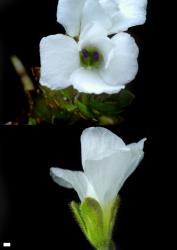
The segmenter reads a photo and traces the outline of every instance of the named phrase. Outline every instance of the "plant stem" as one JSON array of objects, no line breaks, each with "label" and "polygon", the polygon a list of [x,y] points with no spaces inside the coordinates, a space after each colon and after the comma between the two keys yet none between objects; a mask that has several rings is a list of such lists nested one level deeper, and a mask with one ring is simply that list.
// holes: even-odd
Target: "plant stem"
[{"label": "plant stem", "polygon": [[107,246],[101,247],[96,250],[116,250],[116,247],[114,242],[112,240],[109,246]]}]

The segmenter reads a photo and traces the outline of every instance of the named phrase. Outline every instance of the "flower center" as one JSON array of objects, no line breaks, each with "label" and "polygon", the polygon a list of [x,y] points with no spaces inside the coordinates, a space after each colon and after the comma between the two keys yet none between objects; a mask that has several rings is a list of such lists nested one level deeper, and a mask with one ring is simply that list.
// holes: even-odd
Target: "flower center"
[{"label": "flower center", "polygon": [[102,56],[100,52],[95,48],[89,47],[85,48],[80,51],[80,61],[82,66],[86,68],[95,68],[99,67],[102,61]]}]

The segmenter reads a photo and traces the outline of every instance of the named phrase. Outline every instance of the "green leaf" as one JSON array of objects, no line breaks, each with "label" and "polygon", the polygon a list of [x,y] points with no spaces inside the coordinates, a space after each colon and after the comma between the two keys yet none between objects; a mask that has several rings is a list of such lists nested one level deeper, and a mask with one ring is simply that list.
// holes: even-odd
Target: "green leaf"
[{"label": "green leaf", "polygon": [[54,124],[58,120],[64,120],[68,122],[74,118],[76,121],[76,114],[74,113],[77,108],[77,106],[73,104],[72,100],[68,98],[67,95],[69,95],[71,99],[71,93],[70,94],[68,93],[72,91],[70,90],[72,89],[58,90],[51,90],[46,87],[42,86],[41,85],[40,90],[33,98],[34,100],[33,108],[31,114],[32,117],[37,119],[42,122]]},{"label": "green leaf", "polygon": [[36,119],[32,118],[31,116],[28,120],[28,124],[26,125],[37,125],[37,123]]},{"label": "green leaf", "polygon": [[86,118],[90,119],[94,119],[94,116],[90,111],[88,107],[89,106],[87,106],[83,103],[78,100],[76,100],[75,102],[75,106],[76,104],[78,108],[82,115]]},{"label": "green leaf", "polygon": [[100,116],[98,119],[99,121],[99,125],[105,126],[106,125],[112,125],[119,124],[123,122],[123,118],[119,115],[117,117],[111,116],[113,117],[109,116]]},{"label": "green leaf", "polygon": [[120,113],[129,105],[130,105],[135,97],[130,91],[126,90],[122,90],[119,94],[107,95],[109,94],[103,94],[98,96],[94,95],[91,96],[90,101],[90,109],[97,111],[101,115],[115,116],[116,115]]},{"label": "green leaf", "polygon": [[120,109],[124,109],[126,107],[130,105],[135,98],[135,95],[133,93],[126,89],[125,89],[121,91],[120,92],[118,95],[119,97],[117,101],[117,107],[118,105]]},{"label": "green leaf", "polygon": [[134,98],[134,95],[130,91],[126,90],[122,90],[120,93],[111,95],[107,94],[96,95],[92,94],[80,93],[72,87],[60,90],[52,90],[44,86],[39,85],[39,89],[30,94],[29,102],[30,106],[30,111],[29,116],[36,121],[29,121],[29,124],[32,125],[39,124],[43,123],[56,124],[63,120],[68,124],[72,124],[84,120],[93,123],[97,125],[112,125],[121,123],[123,120],[119,113],[123,112],[126,106],[130,105]]}]

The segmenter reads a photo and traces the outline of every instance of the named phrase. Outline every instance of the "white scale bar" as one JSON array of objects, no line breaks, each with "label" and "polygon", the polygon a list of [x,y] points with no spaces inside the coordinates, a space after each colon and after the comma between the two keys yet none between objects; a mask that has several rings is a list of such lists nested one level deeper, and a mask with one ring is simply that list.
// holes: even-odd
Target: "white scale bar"
[{"label": "white scale bar", "polygon": [[4,242],[3,245],[3,247],[11,247],[11,243],[9,242]]}]

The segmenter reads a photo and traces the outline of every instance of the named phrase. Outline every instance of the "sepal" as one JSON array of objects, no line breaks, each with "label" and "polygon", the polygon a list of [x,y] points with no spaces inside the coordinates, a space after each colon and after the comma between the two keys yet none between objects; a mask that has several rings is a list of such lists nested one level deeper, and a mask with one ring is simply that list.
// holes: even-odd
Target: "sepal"
[{"label": "sepal", "polygon": [[103,209],[99,203],[94,199],[90,197],[88,197],[83,200],[81,204],[79,204],[73,201],[70,205],[73,214],[76,220],[85,236],[93,247],[98,250],[115,250],[115,246],[112,240],[112,234],[116,219],[117,212],[120,204],[120,199],[119,197],[115,198],[111,204],[105,208]]}]

